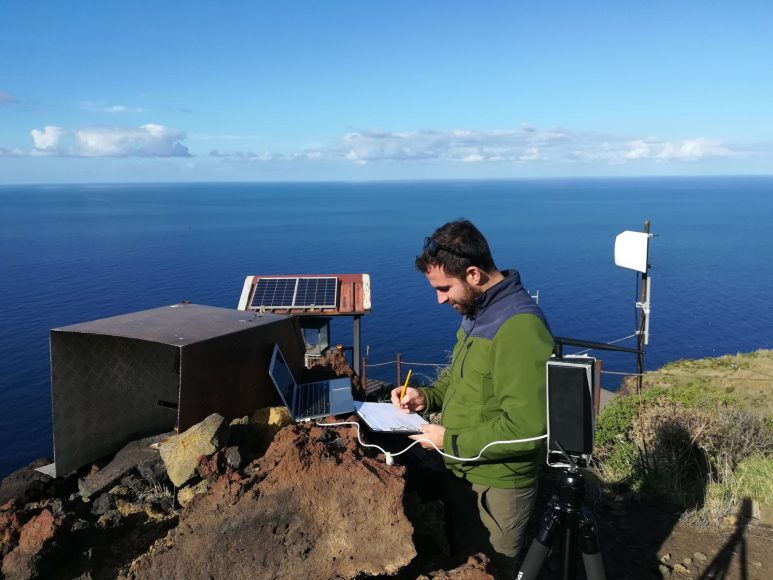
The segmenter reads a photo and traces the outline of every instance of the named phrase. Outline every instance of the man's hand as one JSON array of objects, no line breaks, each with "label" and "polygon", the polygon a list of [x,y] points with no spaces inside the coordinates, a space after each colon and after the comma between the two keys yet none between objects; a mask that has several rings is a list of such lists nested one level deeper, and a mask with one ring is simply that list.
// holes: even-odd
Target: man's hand
[{"label": "man's hand", "polygon": [[[434,424],[425,424],[421,426],[422,434],[408,436],[414,440],[421,440],[420,445],[427,449],[437,449],[442,450],[444,446],[444,436],[446,428],[442,426]],[[427,440],[431,441],[435,444],[434,448]]]},{"label": "man's hand", "polygon": [[407,387],[405,395],[400,401],[400,395],[402,391],[402,387],[397,387],[391,391],[391,401],[394,405],[399,407],[402,412],[407,413],[423,411],[426,407],[426,401],[421,391],[411,387]]}]

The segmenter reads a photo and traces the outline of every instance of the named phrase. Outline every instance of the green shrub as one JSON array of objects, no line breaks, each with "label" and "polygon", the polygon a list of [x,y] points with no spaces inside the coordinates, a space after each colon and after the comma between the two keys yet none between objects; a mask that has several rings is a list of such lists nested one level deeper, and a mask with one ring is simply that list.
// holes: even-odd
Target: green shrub
[{"label": "green shrub", "polygon": [[[652,386],[641,393],[615,397],[605,408],[597,421],[595,458],[597,470],[606,481],[624,482],[634,489],[665,497],[691,511],[693,515],[711,504],[711,514],[721,515],[743,496],[770,497],[765,485],[770,479],[773,462],[769,457],[773,431],[771,417],[760,414],[751,402],[742,400],[704,380],[690,378],[677,385]],[[700,520],[709,512],[704,512],[693,519]]]}]

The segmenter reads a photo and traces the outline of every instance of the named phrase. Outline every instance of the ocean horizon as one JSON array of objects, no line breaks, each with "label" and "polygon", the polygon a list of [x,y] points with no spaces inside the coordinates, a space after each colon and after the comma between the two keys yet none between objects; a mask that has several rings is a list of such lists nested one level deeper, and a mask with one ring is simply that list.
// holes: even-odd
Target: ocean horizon
[{"label": "ocean horizon", "polygon": [[[634,333],[636,274],[613,265],[614,236],[625,230],[641,231],[644,220],[652,220],[652,323],[644,367],[651,370],[671,361],[772,348],[770,293],[773,281],[773,177],[766,176],[605,178],[440,181],[74,184],[0,185],[0,321],[0,357],[4,368],[0,381],[0,478],[36,458],[52,456],[49,332],[53,328],[180,302],[235,308],[247,274],[369,273],[372,281],[373,312],[363,318],[363,346],[373,364],[394,360],[398,351],[407,362],[441,364],[447,360],[460,319],[450,307],[438,304],[423,276],[412,265],[425,236],[447,221],[462,217],[472,220],[488,238],[499,269],[518,268],[529,291],[536,294],[556,335],[606,343]],[[616,389],[622,373],[635,372],[635,358],[630,355],[603,353],[606,388]],[[349,320],[333,323],[333,343],[352,344]],[[368,375],[393,381],[394,366],[369,368]],[[413,374],[432,374],[417,364]],[[634,346],[632,338],[619,344]]]}]

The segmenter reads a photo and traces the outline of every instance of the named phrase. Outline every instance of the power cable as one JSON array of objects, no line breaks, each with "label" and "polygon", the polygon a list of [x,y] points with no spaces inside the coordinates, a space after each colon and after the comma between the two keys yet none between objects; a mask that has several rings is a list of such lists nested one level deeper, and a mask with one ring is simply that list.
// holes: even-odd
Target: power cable
[{"label": "power cable", "polygon": [[545,439],[549,436],[546,434],[540,436],[522,439],[502,441],[494,441],[485,445],[477,456],[472,458],[464,458],[455,456],[441,451],[430,439],[418,439],[400,451],[396,452],[389,452],[377,445],[373,444],[368,444],[363,441],[360,434],[360,423],[349,421],[344,422],[328,423],[316,422],[316,425],[322,427],[331,427],[349,425],[357,427],[357,437],[360,444],[364,447],[377,449],[385,455],[385,460],[388,465],[393,465],[393,459],[398,456],[406,452],[417,444],[424,442],[428,443],[440,454],[451,459],[458,461],[476,461],[482,458],[483,452],[490,447],[499,444],[506,444],[525,443]]}]

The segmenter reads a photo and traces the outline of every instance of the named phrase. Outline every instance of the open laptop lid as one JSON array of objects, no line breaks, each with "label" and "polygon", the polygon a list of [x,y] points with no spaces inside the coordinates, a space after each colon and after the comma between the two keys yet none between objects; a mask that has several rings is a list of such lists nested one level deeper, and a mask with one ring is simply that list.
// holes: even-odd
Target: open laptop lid
[{"label": "open laptop lid", "polygon": [[295,418],[295,411],[294,406],[297,389],[297,384],[282,354],[278,344],[275,343],[269,367],[268,372],[278,391],[286,407],[290,410],[290,414]]}]

